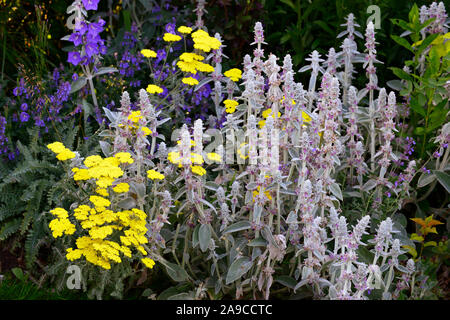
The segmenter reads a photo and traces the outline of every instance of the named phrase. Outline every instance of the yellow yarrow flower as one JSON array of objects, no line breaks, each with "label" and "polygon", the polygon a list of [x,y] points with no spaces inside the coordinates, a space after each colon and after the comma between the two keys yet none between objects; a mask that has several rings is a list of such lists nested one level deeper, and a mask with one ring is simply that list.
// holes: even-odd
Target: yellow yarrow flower
[{"label": "yellow yarrow flower", "polygon": [[221,44],[219,40],[214,37],[209,36],[209,35],[206,31],[199,29],[191,34],[192,38],[194,42],[194,48],[197,49],[201,50],[205,52],[210,52],[212,48],[213,49],[216,50],[220,48]]},{"label": "yellow yarrow flower", "polygon": [[184,52],[179,56],[179,60],[186,62],[200,61],[204,60],[204,57],[195,53]]},{"label": "yellow yarrow flower", "polygon": [[180,152],[174,151],[168,153],[168,159],[171,163],[175,164],[179,164],[181,161],[181,157]]},{"label": "yellow yarrow flower", "polygon": [[60,142],[55,142],[48,145],[47,144],[47,148],[57,154],[56,158],[61,161],[63,161],[74,158],[76,156],[74,152],[67,148]]},{"label": "yellow yarrow flower", "polygon": [[182,82],[188,85],[189,85],[193,86],[198,84],[199,82],[198,80],[192,77],[187,77],[182,79]]},{"label": "yellow yarrow flower", "polygon": [[57,159],[61,161],[64,161],[70,159],[75,158],[76,155],[70,150],[66,148],[65,150],[64,150],[56,156]]},{"label": "yellow yarrow flower", "polygon": [[176,30],[179,32],[183,34],[190,34],[192,32],[192,28],[190,27],[185,26],[181,26]]},{"label": "yellow yarrow flower", "polygon": [[224,74],[225,76],[234,82],[236,82],[240,79],[242,78],[242,71],[236,68],[234,68],[224,72]]},{"label": "yellow yarrow flower", "polygon": [[66,218],[56,218],[58,219],[54,219],[49,223],[49,227],[52,231],[52,234],[54,238],[56,238],[65,234],[70,235],[74,234],[76,230],[75,225],[74,225]]},{"label": "yellow yarrow flower", "polygon": [[211,161],[221,162],[222,160],[221,156],[219,154],[215,153],[208,153],[207,155],[208,159],[213,160]]},{"label": "yellow yarrow flower", "polygon": [[206,170],[200,166],[191,166],[192,172],[201,176],[204,176],[202,175],[206,174]]},{"label": "yellow yarrow flower", "polygon": [[130,153],[126,152],[120,152],[114,155],[114,157],[118,159],[120,162],[121,163],[126,163],[130,164],[134,163],[134,160],[132,158]]},{"label": "yellow yarrow flower", "polygon": [[157,53],[155,51],[148,49],[145,49],[141,50],[141,53],[144,57],[149,58],[155,58],[157,57]]},{"label": "yellow yarrow flower", "polygon": [[163,40],[167,42],[176,42],[181,40],[182,38],[180,36],[173,34],[169,33],[165,33],[163,37]]},{"label": "yellow yarrow flower", "polygon": [[65,146],[60,142],[53,142],[55,143],[48,144],[47,147],[49,149],[55,153],[58,154],[64,151],[65,150]]},{"label": "yellow yarrow flower", "polygon": [[146,89],[147,92],[151,94],[159,94],[163,92],[163,89],[160,87],[156,85],[150,84]]},{"label": "yellow yarrow flower", "polygon": [[57,208],[50,210],[50,213],[55,216],[59,218],[68,218],[68,213],[65,209],[61,208],[57,207],[59,208]]},{"label": "yellow yarrow flower", "polygon": [[89,168],[92,167],[99,165],[103,160],[103,159],[101,156],[97,155],[91,155],[93,156],[88,156],[83,162],[85,166]]},{"label": "yellow yarrow flower", "polygon": [[151,269],[152,269],[155,264],[154,260],[153,260],[150,258],[145,258],[141,259],[141,260],[145,266]]},{"label": "yellow yarrow flower", "polygon": [[147,171],[147,176],[149,179],[156,180],[154,179],[161,180],[165,178],[165,176],[164,175],[152,169]]},{"label": "yellow yarrow flower", "polygon": [[90,196],[89,200],[97,207],[100,208],[108,207],[111,203],[109,200],[99,196]]},{"label": "yellow yarrow flower", "polygon": [[113,190],[117,193],[124,193],[128,192],[130,187],[128,183],[119,183],[118,185],[113,188]]},{"label": "yellow yarrow flower", "polygon": [[236,107],[239,103],[238,102],[234,100],[227,99],[223,101],[223,102],[226,108],[226,112],[229,113],[234,113],[236,109]]}]

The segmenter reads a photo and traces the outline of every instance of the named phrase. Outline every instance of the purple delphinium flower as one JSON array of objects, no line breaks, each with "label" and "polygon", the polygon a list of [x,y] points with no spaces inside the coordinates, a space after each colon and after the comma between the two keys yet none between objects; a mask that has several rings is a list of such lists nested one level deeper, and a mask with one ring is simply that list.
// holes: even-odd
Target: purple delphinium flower
[{"label": "purple delphinium flower", "polygon": [[20,117],[20,121],[22,122],[26,122],[28,121],[30,116],[29,115],[29,114],[25,112],[21,112]]},{"label": "purple delphinium flower", "polygon": [[86,53],[88,57],[92,57],[94,55],[99,53],[99,49],[96,42],[88,42],[85,47]]},{"label": "purple delphinium flower", "polygon": [[82,0],[83,6],[84,6],[86,10],[97,10],[98,8],[98,6],[99,0]]},{"label": "purple delphinium flower", "polygon": [[75,46],[82,44],[83,40],[82,34],[77,32],[74,33],[69,36],[69,41],[73,42]]},{"label": "purple delphinium flower", "polygon": [[69,52],[68,56],[68,60],[66,60],[76,66],[77,65],[81,62],[81,57],[79,52]]}]

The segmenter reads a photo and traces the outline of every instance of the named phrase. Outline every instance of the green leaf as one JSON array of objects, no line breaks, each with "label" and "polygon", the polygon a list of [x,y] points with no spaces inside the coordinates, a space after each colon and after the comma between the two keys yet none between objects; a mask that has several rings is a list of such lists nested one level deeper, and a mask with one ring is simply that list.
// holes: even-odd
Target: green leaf
[{"label": "green leaf", "polygon": [[418,26],[420,27],[419,18],[419,9],[416,3],[415,5],[415,2],[411,10],[410,11],[408,16],[409,20],[413,25],[414,26],[416,31],[420,31],[416,29],[417,25]]},{"label": "green leaf", "polygon": [[285,275],[282,275],[275,278],[274,281],[279,283],[289,288],[294,289],[297,283],[297,281],[293,278],[289,276]]},{"label": "green leaf", "polygon": [[103,67],[99,68],[97,72],[94,75],[94,77],[97,76],[104,74],[112,73],[117,72],[118,72],[118,69],[111,67]]},{"label": "green leaf", "polygon": [[439,35],[438,33],[434,34],[433,34],[425,38],[421,44],[417,47],[417,54],[419,54],[429,46]]},{"label": "green leaf", "polygon": [[246,221],[240,221],[233,224],[227,227],[223,232],[223,234],[239,231],[251,228],[251,226],[250,222],[245,220]]},{"label": "green leaf", "polygon": [[357,254],[360,261],[369,264],[373,264],[374,254],[370,252],[367,248],[360,246],[357,250]]},{"label": "green leaf", "polygon": [[330,190],[335,197],[342,201],[343,200],[341,188],[340,188],[339,184],[335,183],[334,183],[330,185]]},{"label": "green leaf", "polygon": [[450,175],[442,171],[434,170],[433,171],[441,185],[446,189],[446,191],[450,193]]},{"label": "green leaf", "polygon": [[22,281],[26,280],[25,279],[25,277],[22,269],[17,267],[12,269],[11,268],[11,272],[16,276],[16,278]]},{"label": "green leaf", "polygon": [[314,20],[314,24],[316,24],[321,27],[324,31],[328,32],[329,34],[333,36],[335,35],[335,31],[332,30],[325,22],[320,20],[316,20],[315,22]]},{"label": "green leaf", "polygon": [[211,236],[211,232],[210,225],[208,224],[202,224],[199,229],[198,233],[198,237],[201,251],[205,253],[208,248],[210,243]]},{"label": "green leaf", "polygon": [[412,255],[411,256],[415,259],[417,257],[417,253],[416,249],[412,246],[408,245],[403,245],[402,247],[408,250],[408,253]]},{"label": "green leaf", "polygon": [[194,229],[192,237],[192,245],[194,249],[198,244],[199,242],[199,231],[200,225],[197,225]]},{"label": "green leaf", "polygon": [[226,283],[227,285],[237,280],[243,276],[252,266],[252,263],[249,257],[241,257],[237,259],[231,264],[231,265],[227,273],[226,279]]},{"label": "green leaf", "polygon": [[130,11],[128,10],[123,10],[122,12],[124,21],[124,25],[125,29],[129,32],[131,31],[131,20]]},{"label": "green leaf", "polygon": [[184,269],[183,269],[178,265],[173,263],[167,262],[165,264],[166,270],[170,277],[175,281],[180,282],[184,281],[188,279],[188,275]]},{"label": "green leaf", "polygon": [[434,75],[438,73],[440,68],[440,58],[436,47],[432,47],[429,54],[429,61],[430,65],[429,66],[431,74]]},{"label": "green leaf", "polygon": [[424,247],[432,246],[436,247],[437,245],[438,244],[434,241],[429,241],[424,243]]},{"label": "green leaf", "polygon": [[424,187],[429,184],[435,181],[436,180],[436,176],[433,174],[422,173],[421,176],[420,176],[417,184],[418,188],[420,188]]},{"label": "green leaf", "polygon": [[425,131],[426,130],[422,127],[416,127],[414,130],[414,134],[417,135],[423,135]]},{"label": "green leaf", "polygon": [[419,101],[420,100],[416,97],[412,97],[410,102],[410,106],[413,111],[419,114],[424,117],[426,117],[426,112],[424,108],[424,104],[420,104]]},{"label": "green leaf", "polygon": [[71,87],[70,94],[74,93],[78,91],[83,88],[86,84],[87,82],[87,78],[83,76],[80,76],[76,81],[71,84]]},{"label": "green leaf", "polygon": [[259,238],[255,239],[249,242],[247,245],[251,247],[263,246],[263,247],[267,246],[267,241],[262,238]]},{"label": "green leaf", "polygon": [[414,241],[423,242],[424,240],[424,238],[423,237],[418,235],[417,233],[413,233],[412,235],[411,233],[410,239]]},{"label": "green leaf", "polygon": [[409,31],[414,32],[414,30],[410,25],[409,23],[401,19],[390,19],[391,22],[396,25],[400,27],[405,30]]},{"label": "green leaf", "polygon": [[297,9],[294,3],[290,0],[279,0],[283,3],[287,5],[293,9],[295,11],[297,11]]},{"label": "green leaf", "polygon": [[412,76],[403,70],[399,68],[393,67],[388,68],[391,69],[395,75],[401,79],[406,80],[412,81]]},{"label": "green leaf", "polygon": [[414,52],[413,48],[412,47],[406,39],[395,35],[391,35],[391,38],[398,44],[402,46],[412,52]]}]

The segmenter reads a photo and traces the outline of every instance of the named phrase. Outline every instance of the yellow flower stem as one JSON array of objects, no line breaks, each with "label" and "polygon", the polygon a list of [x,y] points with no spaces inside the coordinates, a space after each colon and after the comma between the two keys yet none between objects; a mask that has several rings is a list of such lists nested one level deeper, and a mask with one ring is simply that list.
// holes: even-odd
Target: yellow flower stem
[{"label": "yellow flower stem", "polygon": [[160,74],[158,77],[157,82],[159,83],[161,76],[164,70],[166,64],[167,58],[169,54],[172,43],[170,42],[167,48],[166,49],[166,55],[164,60],[163,65],[161,69]]}]

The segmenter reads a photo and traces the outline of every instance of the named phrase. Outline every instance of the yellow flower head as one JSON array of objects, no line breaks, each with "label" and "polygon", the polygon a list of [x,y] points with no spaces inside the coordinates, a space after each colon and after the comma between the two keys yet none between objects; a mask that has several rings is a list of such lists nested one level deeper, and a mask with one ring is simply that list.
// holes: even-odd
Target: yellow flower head
[{"label": "yellow flower head", "polygon": [[180,152],[174,151],[168,153],[168,159],[171,163],[175,164],[179,164],[181,161],[181,157]]},{"label": "yellow flower head", "polygon": [[208,159],[213,160],[211,161],[221,162],[222,160],[221,156],[219,154],[215,153],[208,153],[207,155]]},{"label": "yellow flower head", "polygon": [[204,176],[202,175],[206,174],[206,170],[200,166],[191,166],[192,172],[201,176]]},{"label": "yellow flower head", "polygon": [[155,51],[148,49],[145,49],[141,50],[141,53],[144,57],[149,58],[155,58],[157,57],[157,53]]},{"label": "yellow flower head", "polygon": [[154,260],[153,260],[150,258],[145,258],[141,259],[141,260],[145,266],[151,269],[152,269],[155,264]]},{"label": "yellow flower head", "polygon": [[181,40],[182,38],[180,36],[173,34],[169,33],[165,33],[163,37],[163,40],[167,42],[176,42]]},{"label": "yellow flower head", "polygon": [[60,142],[53,142],[55,143],[48,144],[47,147],[49,149],[55,153],[58,154],[64,151],[65,150],[65,146]]},{"label": "yellow flower head", "polygon": [[234,82],[236,82],[240,79],[242,78],[242,71],[236,68],[234,68],[225,72],[224,75]]},{"label": "yellow flower head", "polygon": [[219,40],[214,37],[209,36],[209,35],[206,31],[199,29],[191,34],[192,38],[194,42],[194,48],[197,49],[201,50],[205,52],[210,52],[211,48],[212,49],[216,50],[220,48],[221,44]]},{"label": "yellow flower head", "polygon": [[108,207],[111,203],[109,200],[99,196],[90,196],[89,200],[97,207],[101,208],[106,207]]},{"label": "yellow flower head", "polygon": [[114,157],[118,159],[120,162],[121,163],[126,163],[131,164],[135,161],[132,158],[130,153],[126,152],[120,152],[114,155]]},{"label": "yellow flower head", "polygon": [[192,77],[187,77],[182,79],[182,82],[188,85],[189,85],[193,86],[198,84],[199,82],[198,80]]},{"label": "yellow flower head", "polygon": [[113,188],[113,190],[117,193],[124,193],[128,192],[130,187],[128,183],[119,183],[118,185]]},{"label": "yellow flower head", "polygon": [[155,93],[159,94],[163,92],[163,89],[160,87],[156,85],[151,84],[147,87],[146,91],[151,94],[155,94]]},{"label": "yellow flower head", "polygon": [[75,158],[76,155],[70,150],[66,148],[55,157],[59,160],[62,161],[64,161],[70,159]]},{"label": "yellow flower head", "polygon": [[57,207],[59,208],[57,208],[50,210],[50,213],[55,216],[59,218],[66,218],[68,217],[68,213],[65,209],[61,208]]},{"label": "yellow flower head", "polygon": [[101,156],[97,155],[92,155],[94,156],[88,156],[84,161],[85,166],[89,168],[92,167],[99,165],[103,160]]},{"label": "yellow flower head", "polygon": [[226,108],[226,112],[229,113],[234,113],[236,109],[236,107],[239,103],[238,102],[234,100],[227,99],[223,101],[223,102]]},{"label": "yellow flower head", "polygon": [[147,172],[147,176],[149,179],[156,180],[154,179],[161,180],[165,178],[165,176],[164,175],[152,169],[153,170],[148,170]]},{"label": "yellow flower head", "polygon": [[186,62],[200,61],[204,60],[204,57],[195,53],[184,52],[179,56],[179,60]]},{"label": "yellow flower head", "polygon": [[185,26],[181,26],[176,30],[179,32],[183,34],[190,34],[192,32],[192,28]]}]

